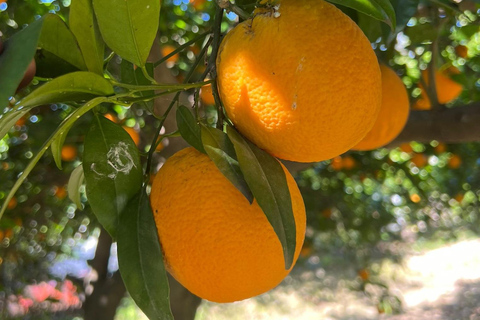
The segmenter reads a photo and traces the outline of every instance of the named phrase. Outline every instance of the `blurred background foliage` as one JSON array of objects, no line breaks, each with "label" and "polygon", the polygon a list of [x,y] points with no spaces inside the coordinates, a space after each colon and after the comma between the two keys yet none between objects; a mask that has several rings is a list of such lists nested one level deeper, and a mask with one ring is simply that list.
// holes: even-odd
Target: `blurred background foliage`
[{"label": "blurred background foliage", "polygon": [[[480,143],[446,144],[440,140],[424,144],[415,142],[392,145],[388,148],[367,152],[352,152],[315,165],[296,175],[307,207],[308,225],[306,241],[293,276],[309,272],[318,277],[324,276],[318,270],[329,272],[340,267],[355,269],[350,280],[355,280],[353,290],[365,290],[365,284],[370,283],[383,289],[376,295],[371,295],[372,303],[378,305],[379,312],[399,312],[402,304],[375,275],[384,259],[398,262],[416,244],[427,241],[444,243],[470,237],[477,237],[479,232],[480,162]],[[50,154],[44,157],[9,204],[9,209],[0,222],[0,319],[69,319],[82,316],[81,303],[89,292],[94,276],[86,261],[92,258],[100,228],[83,197],[84,208],[77,208],[68,197],[66,190],[69,174],[81,163],[86,124],[90,120],[87,114],[71,131],[62,154],[65,169],[58,171]],[[380,59],[398,72],[409,91],[412,105],[420,97],[421,91],[418,86],[421,73],[432,60],[432,43],[439,47],[437,66],[452,65],[462,71],[453,78],[465,88],[460,98],[449,104],[448,108],[456,108],[480,100],[480,36],[478,18],[480,6],[477,1],[410,1],[392,0],[397,12],[398,27],[393,34],[381,23],[342,7],[362,28],[371,41]],[[51,132],[72,110],[71,106],[58,104],[36,108],[25,117],[0,141],[0,203],[12,187],[16,179]],[[209,30],[216,5],[210,0],[163,0],[160,21],[159,44],[162,55],[168,55],[182,45]],[[48,12],[55,13],[68,22],[70,0],[9,0],[0,4],[0,36],[5,40],[23,27]],[[153,133],[152,116],[140,105],[129,108],[118,106],[100,111],[126,128],[142,151],[146,151]],[[181,82],[204,44],[200,41],[165,60],[168,71]],[[199,92],[203,111],[214,123],[215,113],[208,87]],[[222,31],[226,31],[238,21],[236,14],[228,13],[222,25]],[[49,59],[57,73],[67,72],[72,67]],[[236,1],[246,12],[251,12],[255,4],[254,0]],[[115,58],[110,61],[111,73],[119,72],[121,61]],[[115,251],[113,246],[109,272],[116,271]],[[194,76],[199,78],[206,68],[201,63]],[[33,85],[41,84],[42,78],[36,78]],[[191,91],[189,100],[193,102],[195,92]],[[166,146],[165,140],[159,151]]]}]

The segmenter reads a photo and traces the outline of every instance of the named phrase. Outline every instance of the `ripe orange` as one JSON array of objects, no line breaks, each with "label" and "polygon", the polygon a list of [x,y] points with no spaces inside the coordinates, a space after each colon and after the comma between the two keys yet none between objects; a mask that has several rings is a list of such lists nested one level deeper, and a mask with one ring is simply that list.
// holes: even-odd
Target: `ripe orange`
[{"label": "ripe orange", "polygon": [[279,0],[278,5],[258,12],[255,17],[239,24],[225,36],[220,47],[217,62],[218,81],[220,96],[229,117],[241,133],[261,148],[281,159],[303,162],[312,162],[330,159],[350,149],[360,141],[372,127],[379,112],[381,101],[381,78],[380,69],[375,55],[368,40],[358,26],[347,16],[334,6],[322,0]]},{"label": "ripe orange", "polygon": [[[150,199],[165,259],[167,269],[180,283],[197,296],[215,302],[231,302],[248,298],[266,292],[280,283],[290,270],[285,270],[282,246],[266,217],[256,201],[251,205],[241,193],[229,182],[208,157],[191,147],[178,152],[167,160],[154,179]],[[294,262],[298,258],[304,239],[306,224],[305,210],[302,197],[293,178],[284,167],[291,196],[296,225],[296,248]]]},{"label": "ripe orange", "polygon": [[466,46],[462,45],[459,45],[455,47],[455,51],[458,57],[465,58],[469,57],[468,56],[468,48]]},{"label": "ripe orange", "polygon": [[13,196],[12,200],[11,198],[7,205],[7,209],[12,210],[17,206],[18,202],[15,196],[14,198]]},{"label": "ripe orange", "polygon": [[462,160],[460,156],[454,154],[449,160],[448,163],[448,167],[451,169],[457,169],[461,166],[462,162]]},{"label": "ripe orange", "polygon": [[61,159],[64,161],[72,161],[76,159],[77,155],[77,150],[76,146],[72,145],[64,145],[61,150]]},{"label": "ripe orange", "polygon": [[362,151],[373,150],[386,145],[398,136],[406,124],[409,114],[410,105],[407,91],[402,81],[395,71],[381,63],[380,67],[382,76],[382,102],[379,115],[373,127],[370,131],[353,149]]},{"label": "ripe orange", "polygon": [[460,193],[459,193],[457,194],[456,194],[454,198],[457,202],[461,203],[462,202],[464,198],[464,194]]},{"label": "ripe orange", "polygon": [[358,274],[360,278],[364,281],[367,281],[369,279],[370,275],[369,271],[365,269],[362,269],[358,271]]},{"label": "ripe orange", "polygon": [[447,150],[447,146],[443,143],[439,143],[434,149],[437,154],[441,154],[445,152]]},{"label": "ripe orange", "polygon": [[413,155],[411,159],[409,160],[418,168],[422,168],[426,165],[428,164],[428,160],[426,156],[424,154],[420,154],[416,153],[418,154]]},{"label": "ripe orange", "polygon": [[419,203],[421,200],[420,196],[417,194],[413,194],[410,196],[410,200],[415,203]]},{"label": "ripe orange", "polygon": [[356,162],[354,158],[350,156],[345,156],[342,161],[343,167],[344,169],[349,170],[353,169],[356,165]]},{"label": "ripe orange", "polygon": [[65,188],[66,187],[60,186],[62,187],[58,187],[55,192],[55,196],[57,199],[62,200],[67,196],[67,192]]},{"label": "ripe orange", "polygon": [[[162,45],[161,52],[164,57],[176,50],[176,48],[175,47],[171,45],[165,44],[166,45]],[[176,54],[175,54],[166,60],[167,62],[174,63],[178,61],[179,57],[178,53]]]},{"label": "ripe orange", "polygon": [[202,87],[202,88],[200,91],[200,98],[203,104],[208,105],[213,105],[215,104],[215,100],[212,91],[211,83],[207,85]]},{"label": "ripe orange", "polygon": [[339,171],[343,169],[343,160],[341,156],[337,156],[331,160],[331,164],[332,168],[336,171]]},{"label": "ripe orange", "polygon": [[406,153],[410,153],[413,152],[413,148],[411,147],[410,143],[404,143],[402,144],[401,144],[399,148],[400,148],[400,150]]},{"label": "ripe orange", "polygon": [[[455,74],[459,74],[460,72],[457,68],[451,67],[443,67],[435,73],[436,90],[439,104],[445,104],[454,100],[460,95],[464,88],[458,83],[452,80],[451,76]],[[416,110],[430,110],[432,106],[427,94],[423,88],[423,87],[420,83],[418,88],[422,89],[422,93],[420,99],[416,101],[416,102],[412,108]],[[428,70],[422,70],[422,76],[428,86],[429,83]]]},{"label": "ripe orange", "polygon": [[108,119],[113,122],[118,123],[119,121],[116,115],[115,115],[111,113],[108,113],[104,114],[104,117]]},{"label": "ripe orange", "polygon": [[205,4],[206,0],[190,0],[190,2],[195,9],[198,10],[203,9],[203,8]]},{"label": "ripe orange", "polygon": [[139,134],[134,128],[126,126],[123,126],[123,128],[130,136],[134,142],[136,146],[138,146],[140,142],[140,138]]}]

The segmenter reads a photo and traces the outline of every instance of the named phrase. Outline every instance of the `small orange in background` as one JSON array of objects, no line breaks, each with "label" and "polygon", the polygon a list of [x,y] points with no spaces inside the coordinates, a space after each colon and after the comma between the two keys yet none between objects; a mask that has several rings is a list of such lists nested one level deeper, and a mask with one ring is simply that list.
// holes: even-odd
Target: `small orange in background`
[{"label": "small orange in background", "polygon": [[313,250],[311,243],[305,241],[300,252],[300,256],[304,258],[309,257],[311,254]]},{"label": "small orange in background", "polygon": [[67,195],[67,193],[65,187],[61,186],[56,189],[55,194],[54,194],[56,198],[60,200],[64,199]]},{"label": "small orange in background", "polygon": [[118,123],[118,119],[117,116],[111,113],[108,113],[104,114],[104,117],[115,123]]},{"label": "small orange in background", "polygon": [[410,200],[415,203],[419,203],[421,200],[420,196],[417,194],[413,194],[410,196]]},{"label": "small orange in background", "polygon": [[410,106],[408,94],[405,86],[401,79],[394,70],[383,64],[380,64],[382,79],[382,101],[380,111],[377,119],[372,128],[362,140],[351,149],[363,151],[372,150],[385,146],[396,138],[404,128],[408,118],[410,110]]},{"label": "small orange in background", "polygon": [[0,230],[0,241],[2,241],[4,239],[5,235],[3,230]]},{"label": "small orange in background", "polygon": [[346,156],[345,158],[344,156],[342,163],[343,161],[343,168],[347,170],[350,170],[356,167],[356,163],[357,164],[354,158],[350,156]]},{"label": "small orange in background", "polygon": [[343,169],[343,161],[341,156],[337,156],[331,160],[331,164],[332,168],[336,171],[339,171]]},{"label": "small orange in background", "polygon": [[[443,67],[435,73],[435,83],[438,100],[439,104],[445,104],[454,100],[462,93],[463,89],[462,85],[458,83],[451,79],[452,75],[458,74],[461,72],[456,68],[451,66],[449,67]],[[418,99],[412,108],[416,110],[430,110],[432,106],[430,101],[428,95],[421,84],[419,84],[419,88],[422,89],[421,97]],[[422,76],[428,87],[429,81],[428,70],[422,70]]]},{"label": "small orange in background", "polygon": [[11,210],[15,208],[16,207],[18,203],[16,197],[14,197],[8,202],[7,209]]},{"label": "small orange in background", "polygon": [[464,194],[460,193],[458,193],[454,198],[457,202],[461,203],[462,202],[464,198]]},{"label": "small orange in background", "polygon": [[413,152],[413,148],[411,147],[410,143],[404,143],[402,144],[401,144],[399,148],[400,148],[401,151],[407,153],[411,153]]},{"label": "small orange in background", "polygon": [[464,58],[464,59],[468,57],[468,48],[466,46],[462,45],[459,45],[455,47],[455,51],[458,57]]},{"label": "small orange in background", "polygon": [[4,237],[7,238],[12,239],[14,234],[13,230],[9,228],[10,229],[5,230],[5,232]]},{"label": "small orange in background", "polygon": [[77,155],[77,150],[76,146],[72,145],[65,145],[62,147],[61,154],[61,159],[64,161],[72,161],[76,159]]},{"label": "small orange in background", "polygon": [[190,5],[191,3],[193,7],[197,10],[203,9],[205,4],[206,0],[190,0]]},{"label": "small orange in background", "polygon": [[[164,57],[176,50],[176,48],[175,47],[171,45],[165,44],[166,45],[162,45],[161,52]],[[175,63],[179,60],[179,56],[177,52],[176,54],[175,54],[167,59],[166,61],[170,63]]]},{"label": "small orange in background", "polygon": [[358,275],[363,281],[367,281],[370,277],[369,271],[365,269],[363,269],[358,271]]},{"label": "small orange in background", "polygon": [[441,154],[445,152],[446,152],[447,148],[447,146],[443,143],[439,143],[434,149],[437,154]]},{"label": "small orange in background", "polygon": [[461,166],[462,162],[462,158],[461,160],[460,156],[454,154],[449,160],[448,163],[448,167],[451,169],[457,169]]},{"label": "small orange in background", "polygon": [[[14,124],[17,126],[21,126],[25,125],[26,121],[26,117],[22,117]],[[1,0],[0,0],[0,4],[1,2]]]},{"label": "small orange in background", "polygon": [[328,208],[326,209],[321,212],[322,216],[328,219],[331,218],[332,214],[332,209],[330,208]]},{"label": "small orange in background", "polygon": [[428,158],[423,154],[416,154],[409,160],[418,168],[422,168],[428,164]]},{"label": "small orange in background", "polygon": [[123,126],[123,128],[130,136],[134,142],[136,146],[138,146],[140,141],[140,137],[139,134],[134,128],[126,126]]},{"label": "small orange in background", "polygon": [[215,104],[215,100],[213,95],[211,83],[207,85],[202,87],[202,88],[200,91],[200,99],[204,105],[213,105]]}]

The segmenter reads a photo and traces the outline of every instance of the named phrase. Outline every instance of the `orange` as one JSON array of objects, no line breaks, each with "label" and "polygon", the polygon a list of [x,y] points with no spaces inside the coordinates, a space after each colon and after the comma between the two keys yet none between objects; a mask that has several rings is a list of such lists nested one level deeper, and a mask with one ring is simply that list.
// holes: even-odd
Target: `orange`
[{"label": "orange", "polygon": [[461,193],[458,193],[454,198],[458,203],[459,201],[459,203],[463,201],[464,197],[465,196]]},{"label": "orange", "polygon": [[434,149],[437,154],[441,154],[445,152],[447,150],[447,146],[443,143],[439,143]]},{"label": "orange", "polygon": [[[175,47],[171,45],[166,44],[162,46],[161,50],[162,54],[164,57],[176,50],[176,48]],[[174,63],[178,61],[179,57],[178,53],[175,54],[167,59],[166,61],[172,63]]]},{"label": "orange", "polygon": [[[166,264],[167,270],[184,286],[195,295],[214,302],[231,302],[244,299],[261,294],[277,286],[290,271],[285,269],[283,251],[280,242],[262,210],[255,200],[252,205],[225,177],[208,157],[191,147],[178,152],[168,159],[157,174],[152,186],[150,199]],[[306,226],[306,218],[303,200],[295,181],[283,166],[292,199],[292,204],[296,225],[296,241],[295,262],[298,257],[303,244]]]},{"label": "orange", "polygon": [[277,5],[257,12],[254,17],[239,24],[226,35],[220,46],[217,64],[219,93],[229,118],[241,133],[258,146],[278,158],[300,162],[314,162],[330,159],[347,151],[357,144],[371,129],[379,112],[381,101],[381,75],[378,63],[369,41],[357,25],[347,16],[334,6],[322,0],[280,0]]},{"label": "orange", "polygon": [[373,150],[385,146],[397,137],[403,129],[408,119],[410,107],[408,93],[402,81],[395,71],[381,63],[380,67],[382,76],[382,102],[380,111],[377,119],[370,132],[352,149],[362,151]]},{"label": "orange", "polygon": [[108,119],[113,122],[118,123],[118,119],[117,116],[111,113],[107,113],[103,115],[105,116],[104,117]]},{"label": "orange", "polygon": [[328,208],[326,209],[321,212],[322,216],[328,219],[331,218],[332,214],[332,209],[330,208]]},{"label": "orange", "polygon": [[72,161],[76,159],[77,155],[77,150],[76,146],[72,145],[64,145],[61,150],[61,159],[64,161]]},{"label": "orange", "polygon": [[205,86],[200,90],[200,98],[203,104],[208,105],[213,105],[215,104],[215,100],[213,95],[212,90],[211,84],[209,84]]},{"label": "orange", "polygon": [[344,156],[342,163],[343,161],[343,168],[347,170],[351,170],[352,169],[356,166],[356,162],[354,158],[350,156],[346,156],[345,158]]},{"label": "orange", "polygon": [[[454,100],[460,95],[464,88],[458,83],[451,79],[450,77],[455,74],[459,74],[460,72],[457,68],[453,67],[443,67],[435,73],[436,90],[439,104],[445,104]],[[420,99],[416,101],[416,102],[412,108],[416,110],[430,110],[432,106],[427,94],[423,88],[423,87],[420,83],[418,88],[422,89],[422,93]],[[428,86],[429,83],[428,70],[422,70],[422,76]]]},{"label": "orange", "polygon": [[12,210],[17,206],[18,202],[16,198],[14,197],[11,199],[10,200],[7,205],[7,209]]},{"label": "orange", "polygon": [[423,168],[426,164],[427,166],[428,161],[427,157],[423,154],[414,154],[410,160],[415,166],[419,168]]},{"label": "orange", "polygon": [[413,194],[410,196],[410,200],[415,203],[419,203],[421,200],[420,196],[417,194]]},{"label": "orange", "polygon": [[190,2],[195,9],[198,10],[203,9],[203,8],[205,4],[206,0],[190,0]]},{"label": "orange", "polygon": [[311,243],[304,242],[304,243],[300,252],[300,256],[304,258],[310,256],[313,250]]},{"label": "orange", "polygon": [[411,147],[410,143],[404,143],[402,144],[401,144],[399,148],[400,148],[400,150],[406,153],[410,153],[413,152],[413,148]]},{"label": "orange", "polygon": [[0,230],[0,242],[4,239],[5,235],[3,230]]},{"label": "orange", "polygon": [[369,279],[370,275],[369,271],[365,269],[363,269],[358,271],[358,275],[363,281],[367,281]]},{"label": "orange", "polygon": [[139,134],[135,129],[131,127],[123,126],[123,128],[130,136],[134,142],[136,146],[138,146],[140,142],[140,138]]},{"label": "orange", "polygon": [[464,59],[468,57],[468,48],[466,46],[462,45],[459,45],[455,47],[455,51],[458,57],[464,58]]},{"label": "orange", "polygon": [[60,200],[64,199],[67,195],[66,189],[63,187],[58,187],[55,192],[55,197]]},{"label": "orange", "polygon": [[341,156],[336,156],[338,157],[333,158],[331,162],[331,164],[332,168],[336,171],[339,171],[343,169],[343,160]]},{"label": "orange", "polygon": [[448,163],[448,167],[452,169],[457,169],[461,166],[462,162],[462,160],[460,156],[454,154],[449,160]]},{"label": "orange", "polygon": [[6,238],[13,239],[13,237],[14,233],[12,229],[11,230],[10,228],[6,230],[5,233],[4,237]]}]

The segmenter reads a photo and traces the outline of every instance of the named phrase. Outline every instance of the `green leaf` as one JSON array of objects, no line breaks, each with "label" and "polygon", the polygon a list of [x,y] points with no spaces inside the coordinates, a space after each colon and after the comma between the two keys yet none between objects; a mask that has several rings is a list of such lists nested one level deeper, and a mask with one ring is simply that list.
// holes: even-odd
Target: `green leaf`
[{"label": "green leaf", "polygon": [[114,94],[114,89],[110,82],[104,78],[96,74],[89,72],[80,71],[78,72],[70,73],[55,79],[41,86],[19,102],[19,105],[26,107],[31,107],[46,104],[65,102],[72,101],[88,100],[96,96],[108,96]]},{"label": "green leaf", "polygon": [[178,128],[183,138],[187,142],[196,149],[202,153],[206,153],[206,152],[203,146],[200,126],[197,124],[193,115],[187,107],[183,106],[179,106],[176,113],[176,119]]},{"label": "green leaf", "polygon": [[73,66],[81,70],[87,70],[84,59],[74,35],[68,28],[64,21],[57,15],[51,14],[45,16],[45,19],[38,45],[41,48],[49,52],[72,65]]},{"label": "green leaf", "polygon": [[15,110],[11,110],[4,114],[0,117],[0,140],[2,139],[21,117],[28,113],[29,109],[23,109],[17,110],[13,109]]},{"label": "green leaf", "polygon": [[234,146],[240,166],[246,181],[257,202],[262,209],[278,237],[283,248],[285,263],[285,268],[288,269],[292,266],[296,247],[296,229],[292,206],[291,198],[285,174],[279,161],[244,138],[232,127],[227,127],[227,133]]},{"label": "green leaf", "polygon": [[[21,31],[16,33],[4,43],[4,49],[0,57],[0,111],[1,111],[8,106],[8,99],[13,96],[35,54],[38,42],[44,21],[44,19],[39,19]],[[0,126],[0,130],[2,130],[3,126]],[[1,135],[3,138],[4,134]]]},{"label": "green leaf", "polygon": [[55,139],[52,142],[51,150],[55,163],[60,170],[62,170],[62,162],[61,151],[68,133],[70,131],[71,127],[70,125],[70,127],[66,127],[61,131],[59,133]]},{"label": "green leaf", "polygon": [[93,9],[92,0],[73,0],[70,7],[69,20],[70,27],[77,40],[84,58],[87,67],[89,71],[102,75],[103,75],[103,68],[105,45],[100,33],[100,32]]},{"label": "green leaf", "polygon": [[85,177],[84,176],[83,166],[79,165],[72,171],[67,187],[67,191],[69,199],[76,204],[77,208],[82,209],[83,206],[81,200],[80,187],[83,185]]},{"label": "green leaf", "polygon": [[46,78],[55,78],[63,75],[69,73],[73,72],[80,71],[78,68],[63,60],[51,53],[47,51],[40,48],[37,52],[35,56],[36,66],[36,76]]},{"label": "green leaf", "polygon": [[118,125],[103,117],[95,116],[86,135],[84,147],[83,167],[85,173],[87,198],[94,213],[99,221],[114,239],[115,238],[120,214],[124,209],[129,200],[138,192],[142,184],[143,172],[138,151],[130,135]]},{"label": "green leaf", "polygon": [[141,67],[145,65],[159,27],[160,5],[160,0],[137,0],[133,1],[117,0],[93,0],[93,5],[102,36],[106,43],[112,50],[123,58]]},{"label": "green leaf", "polygon": [[51,145],[53,140],[58,136],[59,132],[62,132],[66,127],[71,127],[76,120],[96,106],[104,102],[108,101],[108,99],[104,97],[98,97],[91,100],[81,107],[77,109],[68,116],[51,136],[43,145],[36,155],[35,155],[19,177],[10,191],[7,196],[0,210],[0,220],[7,207],[8,203],[12,198],[23,182],[28,176],[38,162]]},{"label": "green leaf", "polygon": [[327,0],[333,3],[351,8],[386,23],[394,30],[396,26],[396,19],[395,12],[389,0]]},{"label": "green leaf", "polygon": [[132,298],[149,319],[173,320],[169,302],[169,286],[163,261],[162,251],[158,237],[157,229],[148,197],[143,189],[131,200],[121,215],[118,230],[118,251],[119,269],[127,289]]},{"label": "green leaf", "polygon": [[253,196],[244,177],[237,159],[233,145],[226,134],[221,130],[201,125],[201,136],[204,148],[207,154],[221,172],[246,198],[251,203],[253,203]]},{"label": "green leaf", "polygon": [[[140,86],[146,86],[151,85],[151,81],[146,78],[141,68],[135,68],[133,64],[125,60],[122,60],[121,65],[121,77],[122,83]],[[155,101],[151,100],[147,102],[142,101],[140,104],[147,110],[154,114],[153,106]],[[155,93],[154,89],[149,91],[142,91],[138,94],[143,97],[153,96]],[[146,69],[149,75],[153,77],[154,69],[153,64],[147,62]]]}]

